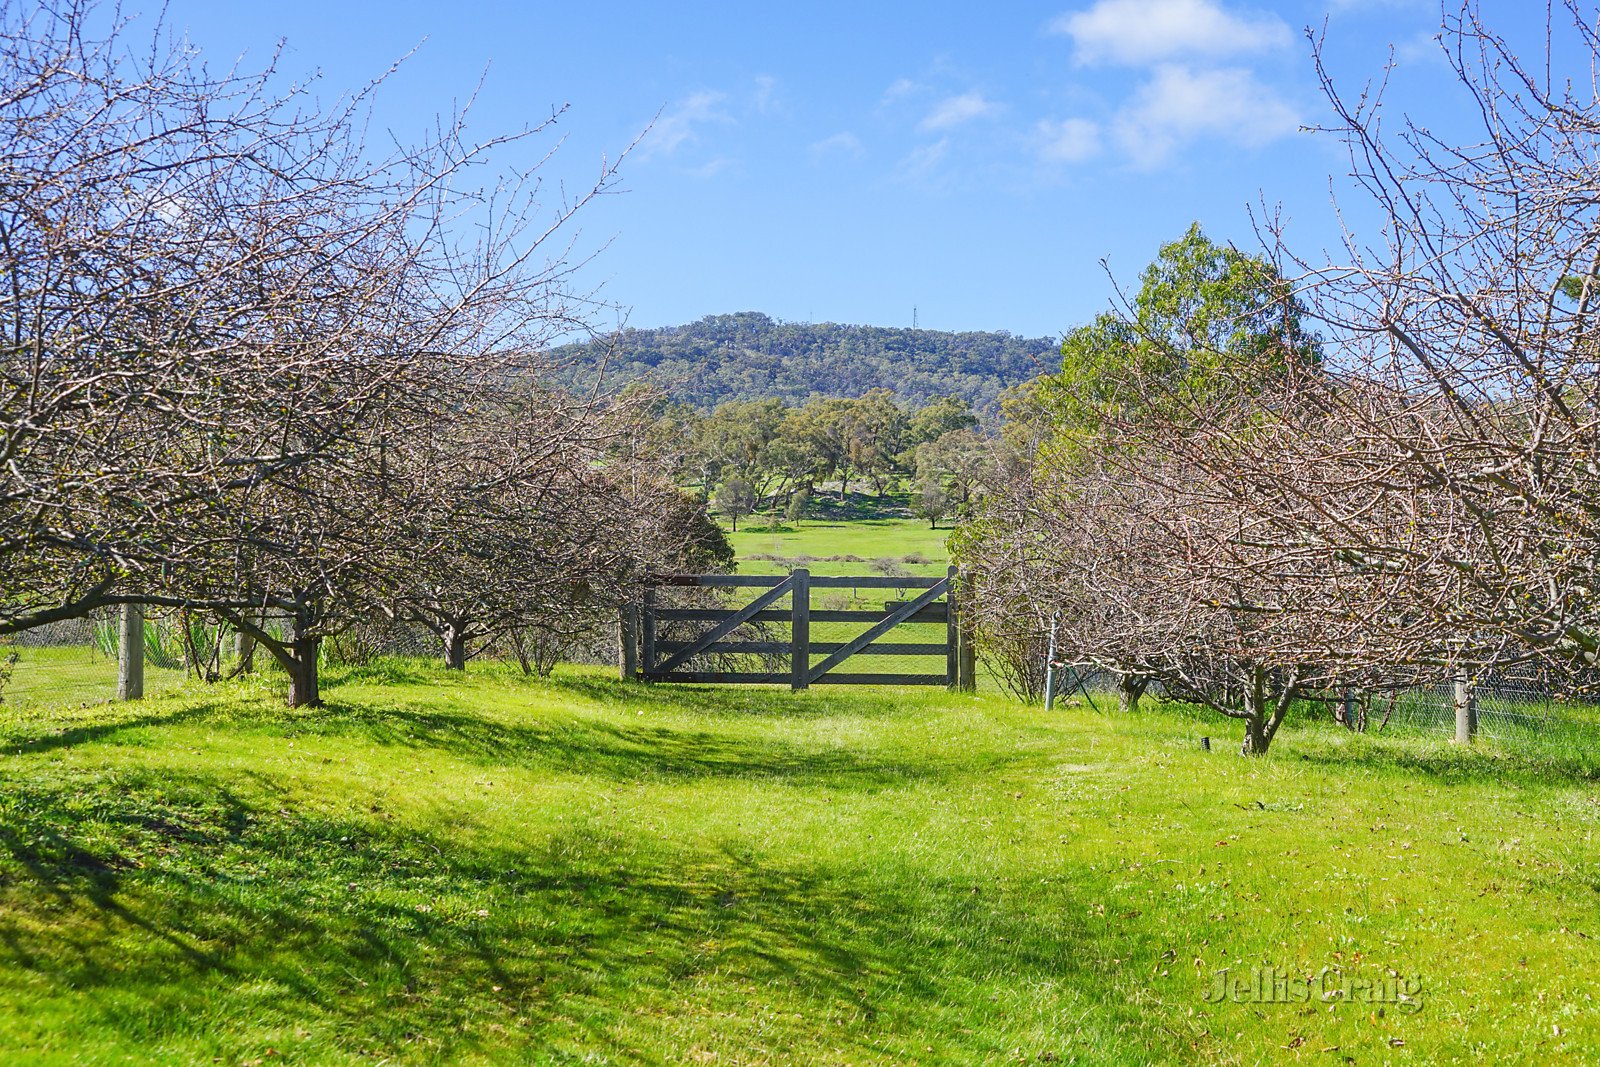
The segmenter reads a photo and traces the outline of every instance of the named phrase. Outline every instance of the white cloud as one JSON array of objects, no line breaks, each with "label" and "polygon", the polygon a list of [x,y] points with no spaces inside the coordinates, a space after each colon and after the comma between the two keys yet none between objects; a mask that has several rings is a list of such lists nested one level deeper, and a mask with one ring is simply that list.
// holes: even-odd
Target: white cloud
[{"label": "white cloud", "polygon": [[1403,62],[1414,64],[1447,65],[1447,55],[1440,45],[1440,37],[1437,30],[1429,30],[1417,33],[1408,38],[1395,43],[1396,57]]},{"label": "white cloud", "polygon": [[1060,121],[1041,120],[1036,126],[1037,149],[1040,156],[1047,161],[1069,163],[1080,162],[1099,155],[1102,150],[1102,135],[1100,125],[1094,121],[1080,118],[1071,118]]},{"label": "white cloud", "polygon": [[1283,20],[1272,14],[1235,14],[1213,0],[1099,0],[1090,9],[1063,14],[1050,24],[1050,29],[1073,39],[1078,60],[1086,63],[1109,62],[1138,65],[1191,56],[1216,58],[1279,49],[1292,44],[1292,32]]},{"label": "white cloud", "polygon": [[902,77],[893,82],[885,91],[880,100],[880,106],[894,102],[921,91],[924,87],[911,79]]},{"label": "white cloud", "polygon": [[757,76],[755,83],[755,90],[752,102],[753,109],[759,114],[768,114],[777,109],[777,102],[775,98],[775,93],[777,82],[774,77],[767,75]]},{"label": "white cloud", "polygon": [[708,124],[728,123],[734,121],[722,108],[728,97],[723,92],[701,91],[692,94],[659,116],[644,139],[637,154],[639,158],[671,155],[681,147],[694,144],[699,138],[700,128]]},{"label": "white cloud", "polygon": [[859,158],[863,152],[863,147],[858,137],[850,132],[844,131],[812,143],[809,147],[809,153],[814,163],[828,157],[840,155],[850,158]]},{"label": "white cloud", "polygon": [[705,179],[710,178],[722,172],[734,164],[734,160],[725,156],[717,156],[701,165],[687,169],[687,173],[694,177]]},{"label": "white cloud", "polygon": [[998,105],[986,99],[980,92],[971,92],[949,97],[939,102],[918,126],[922,131],[935,131],[949,129],[982,118],[994,115],[999,109]]},{"label": "white cloud", "polygon": [[1245,69],[1229,68],[1196,71],[1178,64],[1158,67],[1151,80],[1141,85],[1116,117],[1115,136],[1120,147],[1141,167],[1155,167],[1165,162],[1176,149],[1204,138],[1211,138],[1242,147],[1258,147],[1295,131],[1300,123],[1295,110]]},{"label": "white cloud", "polygon": [[949,147],[949,138],[941,138],[939,141],[914,148],[900,163],[896,171],[902,179],[916,181],[928,177],[946,157]]}]

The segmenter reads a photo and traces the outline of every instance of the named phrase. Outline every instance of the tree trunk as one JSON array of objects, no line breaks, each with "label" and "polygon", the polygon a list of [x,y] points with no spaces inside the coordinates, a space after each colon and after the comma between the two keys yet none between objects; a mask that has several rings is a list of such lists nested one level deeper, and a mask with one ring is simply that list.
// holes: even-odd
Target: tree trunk
[{"label": "tree trunk", "polygon": [[318,665],[320,638],[308,638],[295,642],[291,647],[291,654],[285,666],[289,675],[289,690],[287,702],[289,707],[315,707],[321,705],[319,686]]},{"label": "tree trunk", "polygon": [[447,624],[441,635],[444,647],[445,668],[452,670],[465,670],[466,662],[466,638],[461,628]]},{"label": "tree trunk", "polygon": [[1339,704],[1337,706],[1335,718],[1351,732],[1364,732],[1366,723],[1357,691],[1348,687],[1341,691]]},{"label": "tree trunk", "polygon": [[1147,680],[1134,675],[1123,674],[1118,677],[1118,687],[1119,711],[1125,714],[1137,712],[1140,700],[1148,684]]},{"label": "tree trunk", "polygon": [[292,639],[286,650],[287,655],[281,658],[288,673],[290,683],[287,703],[289,707],[315,707],[321,705],[318,670],[321,637],[306,636],[304,622],[297,618],[293,624]]},{"label": "tree trunk", "polygon": [[1245,697],[1249,715],[1245,719],[1245,746],[1242,751],[1243,755],[1267,755],[1267,745],[1272,744],[1272,734],[1267,733],[1267,674],[1259,666],[1252,673],[1250,691]]},{"label": "tree trunk", "polygon": [[[1241,754],[1256,756],[1265,754],[1295,692],[1295,688],[1292,684],[1286,688],[1274,699],[1268,692],[1266,671],[1258,666],[1253,672],[1253,683],[1247,695],[1246,735]],[[1271,708],[1269,719],[1269,704]]]},{"label": "tree trunk", "polygon": [[1267,732],[1265,722],[1259,713],[1254,713],[1245,720],[1246,728],[1246,735],[1242,751],[1243,755],[1265,755],[1270,742],[1270,736]]},{"label": "tree trunk", "polygon": [[[618,628],[618,668],[620,680],[631,681],[635,680],[638,669],[638,629],[637,608],[632,604],[624,603],[619,607]],[[526,657],[518,645],[518,657],[522,664],[524,674],[529,673]]]}]

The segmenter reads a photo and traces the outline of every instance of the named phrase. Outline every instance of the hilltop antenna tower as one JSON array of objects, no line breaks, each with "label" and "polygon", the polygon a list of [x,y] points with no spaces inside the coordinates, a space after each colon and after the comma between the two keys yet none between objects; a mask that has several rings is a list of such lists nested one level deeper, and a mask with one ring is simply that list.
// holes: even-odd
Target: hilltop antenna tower
[{"label": "hilltop antenna tower", "polygon": [[912,329],[918,329],[918,309],[916,305],[914,305],[913,312],[913,318]]}]

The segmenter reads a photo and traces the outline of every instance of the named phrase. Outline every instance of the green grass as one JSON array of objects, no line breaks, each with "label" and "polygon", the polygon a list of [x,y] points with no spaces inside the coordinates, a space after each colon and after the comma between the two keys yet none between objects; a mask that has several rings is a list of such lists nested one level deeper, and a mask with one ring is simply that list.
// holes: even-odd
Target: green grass
[{"label": "green grass", "polygon": [[[844,521],[809,521],[783,524],[774,529],[759,525],[742,524],[738,532],[729,535],[739,562],[740,574],[784,574],[794,565],[803,565],[816,575],[871,574],[873,561],[890,559],[914,576],[943,576],[949,559],[946,543],[950,530],[946,524],[932,530],[925,521],[894,518],[880,518]],[[919,556],[929,561],[921,564],[904,562],[906,556]],[[831,557],[854,556],[854,560]]]},{"label": "green grass", "polygon": [[[0,647],[0,658],[15,652],[18,657],[11,678],[3,687],[4,707],[46,704],[91,704],[105,702],[115,697],[117,682],[117,660],[89,646]],[[145,668],[146,695],[157,696],[177,691],[185,685],[188,676],[184,670],[158,668],[146,663]]]},{"label": "green grass", "polygon": [[[289,712],[252,682],[132,705],[8,711],[0,730],[0,1046],[12,1063],[711,1063],[1576,1062],[1600,1045],[1596,767],[1580,759],[1556,761],[1304,727],[1283,734],[1266,760],[1198,750],[1199,733],[1232,736],[1218,721],[1151,711],[1127,718],[1069,706],[1050,716],[998,699],[922,691],[647,688],[568,668],[547,685],[490,669],[455,679],[427,665],[398,663],[329,679],[327,708]],[[1422,981],[1421,1012],[1358,1005],[1208,1004],[1200,998],[1216,968],[1267,965],[1373,979],[1392,971]]]}]

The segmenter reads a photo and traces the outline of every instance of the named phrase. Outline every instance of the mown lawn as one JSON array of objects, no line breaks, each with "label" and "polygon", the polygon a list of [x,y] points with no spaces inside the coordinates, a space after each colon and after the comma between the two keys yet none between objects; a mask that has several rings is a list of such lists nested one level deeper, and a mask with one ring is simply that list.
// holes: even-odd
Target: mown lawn
[{"label": "mown lawn", "polygon": [[[5,1062],[54,1063],[1280,1063],[1576,1063],[1600,1047],[1600,949],[1599,770],[1581,759],[1530,763],[1497,751],[1351,736],[1314,728],[1284,733],[1267,759],[1241,760],[1211,722],[1156,712],[1125,718],[1072,706],[1047,715],[995,697],[893,690],[770,691],[626,685],[574,668],[547,685],[488,670],[460,679],[423,665],[389,664],[330,683],[327,708],[289,713],[248,683],[137,704],[62,711],[9,711],[0,730],[0,1046]],[[1216,969],[1264,966],[1354,980],[1419,982],[1414,1005],[1205,1003]],[[1219,736],[1213,752],[1198,749],[1202,729]]]}]

